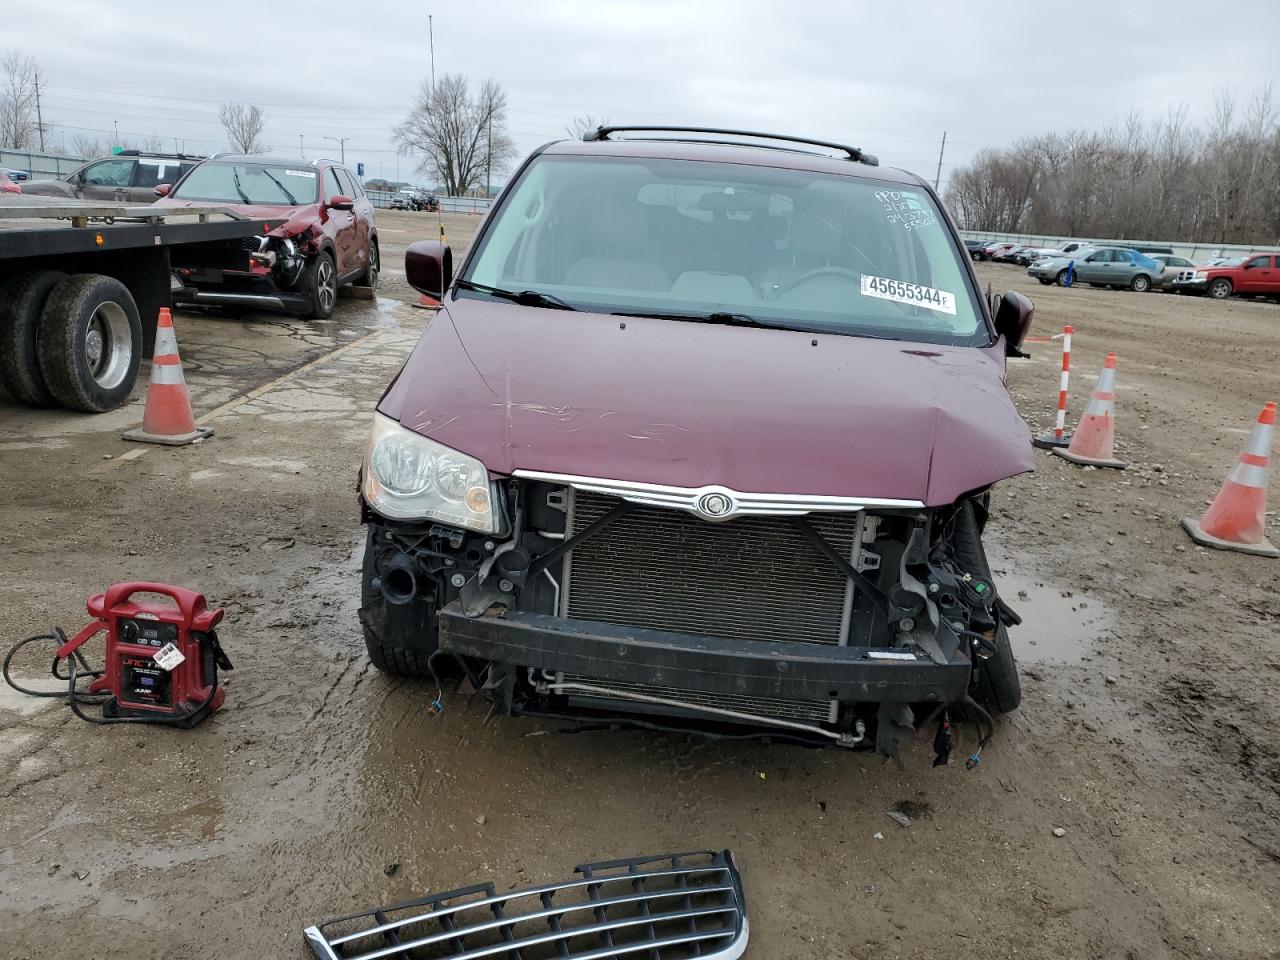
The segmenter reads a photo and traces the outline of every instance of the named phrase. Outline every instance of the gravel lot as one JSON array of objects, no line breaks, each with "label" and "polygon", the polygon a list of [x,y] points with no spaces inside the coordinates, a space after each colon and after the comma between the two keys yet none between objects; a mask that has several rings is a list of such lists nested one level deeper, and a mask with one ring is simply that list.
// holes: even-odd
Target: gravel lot
[{"label": "gravel lot", "polygon": [[[427,321],[397,268],[408,240],[437,235],[434,215],[379,212],[386,270],[378,302],[345,301],[330,323],[183,313],[175,321],[196,409],[218,433],[197,447],[136,449],[117,434],[140,419],[141,403],[99,418],[0,406],[0,638],[84,625],[84,597],[122,579],[161,579],[196,585],[229,611],[221,639],[237,669],[227,677],[227,708],[195,731],[86,727],[53,701],[28,701],[0,686],[0,958],[305,957],[301,927],[324,917],[491,878],[504,886],[559,879],[584,860],[728,845],[739,855],[752,914],[752,958],[1280,957],[1280,606],[1276,562],[1195,548],[1177,525],[1214,495],[1264,400],[1280,398],[1280,308],[1269,304],[1040,286],[1015,267],[981,267],[995,289],[1020,289],[1037,301],[1037,336],[1075,324],[1073,422],[1109,349],[1119,353],[1118,420],[1126,472],[1084,470],[1039,453],[1036,473],[1002,485],[996,497],[997,580],[1027,622],[1013,633],[1027,695],[976,769],[930,768],[928,743],[916,743],[901,768],[866,755],[635,732],[560,733],[556,724],[486,718],[486,706],[450,690],[442,716],[426,713],[434,687],[382,677],[367,665],[356,619],[360,541],[354,480],[371,407]],[[1059,344],[1043,341],[1010,367],[1011,391],[1034,430],[1052,425]],[[445,217],[449,240],[462,247],[476,218]],[[885,814],[896,807],[914,815],[905,829]]]}]

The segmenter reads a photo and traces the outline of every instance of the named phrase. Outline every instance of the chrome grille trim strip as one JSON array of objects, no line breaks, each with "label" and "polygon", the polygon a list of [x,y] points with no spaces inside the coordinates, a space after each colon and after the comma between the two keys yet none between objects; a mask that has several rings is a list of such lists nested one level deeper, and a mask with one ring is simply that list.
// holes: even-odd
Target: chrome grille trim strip
[{"label": "chrome grille trim strip", "polygon": [[[636,504],[684,510],[709,520],[722,521],[745,515],[801,515],[813,512],[854,512],[870,509],[923,509],[923,502],[916,500],[741,492],[719,485],[691,488],[533,471],[520,469],[512,474],[518,478],[569,486],[579,490],[614,496]],[[724,516],[708,516],[697,506],[703,497],[718,494],[731,498],[732,510]]]}]

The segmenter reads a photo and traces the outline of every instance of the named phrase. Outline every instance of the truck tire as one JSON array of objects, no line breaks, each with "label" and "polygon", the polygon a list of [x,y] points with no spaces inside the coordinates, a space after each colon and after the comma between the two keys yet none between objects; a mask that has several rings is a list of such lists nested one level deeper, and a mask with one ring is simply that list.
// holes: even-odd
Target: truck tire
[{"label": "truck tire", "polygon": [[0,387],[16,401],[36,407],[52,406],[57,402],[46,383],[40,367],[38,345],[41,315],[51,292],[67,275],[56,271],[37,271],[14,276],[0,287]]},{"label": "truck tire", "polygon": [[1220,277],[1213,280],[1209,285],[1207,291],[1210,298],[1217,299],[1227,299],[1233,294],[1233,285],[1231,280],[1223,277]]},{"label": "truck tire", "polygon": [[307,263],[303,270],[298,286],[308,299],[308,307],[307,316],[312,319],[326,319],[332,315],[336,304],[338,283],[335,262],[331,253],[322,251]]},{"label": "truck tire", "polygon": [[39,354],[40,368],[50,391],[59,403],[71,410],[98,413],[116,408],[128,399],[135,384],[142,351],[142,327],[137,307],[126,286],[111,276],[80,274],[64,278],[54,289],[46,302],[40,321]]},{"label": "truck tire", "polygon": [[[976,687],[974,698],[992,713],[1007,713],[1019,707],[1021,697],[1020,680],[1005,624],[999,624],[996,631],[996,651],[988,660],[979,660],[976,670]],[[967,502],[956,511],[954,523],[953,544],[957,560],[966,570],[991,581],[991,572],[982,543],[980,531],[972,502]]]},{"label": "truck tire", "polygon": [[380,577],[373,540],[374,532],[371,526],[367,535],[362,574],[361,605],[359,616],[370,661],[380,671],[397,676],[420,678],[433,676],[428,661],[437,648],[437,625],[434,599],[419,597],[405,604],[389,603],[375,583]]}]

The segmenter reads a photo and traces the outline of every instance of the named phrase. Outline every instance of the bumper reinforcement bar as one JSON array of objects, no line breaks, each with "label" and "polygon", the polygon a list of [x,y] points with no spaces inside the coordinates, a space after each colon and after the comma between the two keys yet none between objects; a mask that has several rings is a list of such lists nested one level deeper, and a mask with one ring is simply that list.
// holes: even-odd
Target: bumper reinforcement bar
[{"label": "bumper reinforcement bar", "polygon": [[946,660],[939,663],[923,652],[794,642],[738,640],[632,627],[516,611],[496,616],[466,617],[455,602],[439,613],[439,647],[458,655],[561,673],[589,676],[601,682],[614,680],[732,695],[747,695],[799,700],[833,699],[851,702],[954,702],[967,696],[972,666],[960,641],[947,631]]},{"label": "bumper reinforcement bar", "polygon": [[491,882],[431,895],[391,907],[340,917],[306,928],[304,935],[318,960],[377,960],[388,957],[451,960],[562,958],[569,960],[600,960],[635,957],[639,960],[698,957],[708,960],[738,960],[746,949],[749,931],[741,880],[730,852],[725,850],[617,860],[577,866],[572,880],[498,894]]}]

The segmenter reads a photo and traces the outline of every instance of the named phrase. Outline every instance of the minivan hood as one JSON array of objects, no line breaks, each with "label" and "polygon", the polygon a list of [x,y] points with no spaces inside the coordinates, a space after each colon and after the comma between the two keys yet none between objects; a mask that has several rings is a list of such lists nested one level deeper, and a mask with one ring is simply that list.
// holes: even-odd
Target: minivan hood
[{"label": "minivan hood", "polygon": [[1034,468],[1029,432],[1004,388],[1002,348],[955,347],[647,318],[625,318],[458,298],[437,314],[379,406],[380,411],[423,435],[477,458],[498,475],[522,470],[688,487],[718,484],[743,493],[777,493],[916,500],[932,505],[951,503],[961,494]]}]

